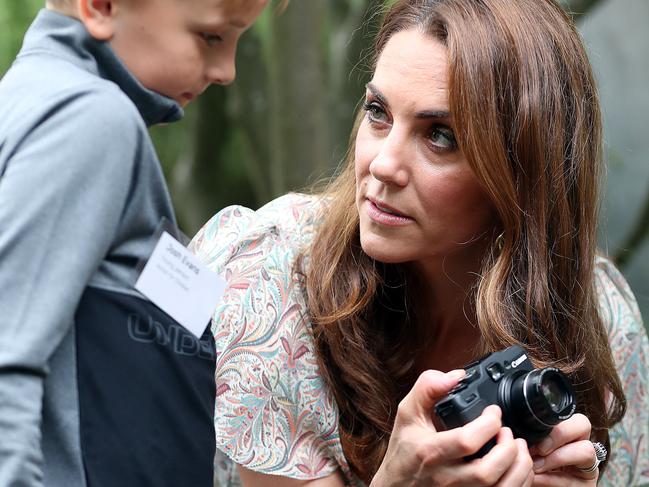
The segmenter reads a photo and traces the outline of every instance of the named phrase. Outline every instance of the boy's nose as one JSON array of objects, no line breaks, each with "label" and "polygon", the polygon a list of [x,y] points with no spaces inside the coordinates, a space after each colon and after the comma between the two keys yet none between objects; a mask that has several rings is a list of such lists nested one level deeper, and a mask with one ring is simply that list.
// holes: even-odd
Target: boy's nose
[{"label": "boy's nose", "polygon": [[231,84],[234,80],[236,76],[236,70],[234,56],[227,59],[222,59],[207,66],[206,76],[208,82],[212,84],[227,85]]}]

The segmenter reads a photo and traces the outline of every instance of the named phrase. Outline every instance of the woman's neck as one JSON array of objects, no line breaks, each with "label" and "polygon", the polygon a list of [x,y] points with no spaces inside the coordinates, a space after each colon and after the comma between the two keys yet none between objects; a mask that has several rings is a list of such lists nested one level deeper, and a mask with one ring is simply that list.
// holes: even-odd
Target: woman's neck
[{"label": "woman's neck", "polygon": [[480,271],[485,248],[472,248],[446,257],[437,261],[430,260],[417,265],[416,269],[419,276],[421,293],[417,313],[418,318],[423,324],[422,329],[426,335],[421,342],[427,344],[420,357],[420,370],[432,368],[445,371],[460,367],[472,360],[480,337],[475,308],[475,292],[480,276]]},{"label": "woman's neck", "polygon": [[471,297],[479,279],[487,246],[487,242],[475,242],[471,245],[463,247],[449,254],[420,261],[415,264],[415,271],[419,277],[424,300],[441,321],[457,321],[458,313],[463,314],[466,305],[471,304]]}]

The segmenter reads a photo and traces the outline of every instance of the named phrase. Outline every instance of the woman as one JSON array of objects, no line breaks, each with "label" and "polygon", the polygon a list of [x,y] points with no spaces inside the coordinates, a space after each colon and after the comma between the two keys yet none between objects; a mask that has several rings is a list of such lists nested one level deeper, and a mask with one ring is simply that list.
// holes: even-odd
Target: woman
[{"label": "woman", "polygon": [[[551,0],[401,0],[388,11],[375,45],[375,68],[353,135],[347,165],[329,189],[317,196],[287,195],[254,212],[240,207],[227,208],[213,218],[194,239],[193,248],[215,270],[226,276],[230,286],[213,319],[217,350],[217,477],[221,484],[266,485],[595,485],[601,472],[603,485],[631,485],[649,481],[647,368],[649,346],[634,299],[622,277],[607,259],[596,256],[595,237],[598,180],[601,168],[601,127],[594,81],[580,39],[563,11]],[[432,413],[435,402],[449,391],[464,374],[455,370],[480,356],[513,344],[522,344],[537,367],[556,366],[570,376],[577,394],[578,414],[556,426],[546,439],[530,448],[502,425],[500,408],[490,405],[477,419],[459,428],[442,432]],[[472,461],[464,461],[494,436],[498,442],[486,455]],[[606,445],[612,456],[607,463],[599,464],[592,441]]]}]

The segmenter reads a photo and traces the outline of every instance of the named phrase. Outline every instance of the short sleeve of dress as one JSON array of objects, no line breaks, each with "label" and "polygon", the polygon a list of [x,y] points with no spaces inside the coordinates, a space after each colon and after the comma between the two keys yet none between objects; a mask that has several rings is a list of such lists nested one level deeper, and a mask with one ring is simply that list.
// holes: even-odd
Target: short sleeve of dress
[{"label": "short sleeve of dress", "polygon": [[296,270],[296,258],[311,239],[318,206],[316,198],[291,194],[273,201],[256,212],[242,207],[229,207],[217,214],[201,229],[190,246],[201,260],[228,280],[226,292],[213,317],[212,327],[217,347],[216,381],[217,389],[215,424],[217,449],[237,464],[258,472],[300,479],[312,479],[325,476],[346,465],[338,436],[338,412],[334,401],[319,373],[299,274]]},{"label": "short sleeve of dress", "polygon": [[596,266],[596,281],[599,298],[601,315],[608,332],[612,352],[627,401],[627,411],[622,421],[610,430],[611,448],[609,464],[598,485],[611,486],[637,486],[649,483],[649,343],[636,300],[624,278],[611,262],[603,258],[598,258]]}]

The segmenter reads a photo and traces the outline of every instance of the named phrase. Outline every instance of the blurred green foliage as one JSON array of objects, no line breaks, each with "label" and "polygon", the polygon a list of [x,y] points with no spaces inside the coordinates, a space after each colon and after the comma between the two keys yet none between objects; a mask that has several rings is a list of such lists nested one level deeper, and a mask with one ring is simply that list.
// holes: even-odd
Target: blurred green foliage
[{"label": "blurred green foliage", "polygon": [[[275,5],[267,9],[259,20],[241,41],[237,61],[238,80],[230,87],[212,87],[196,102],[187,109],[186,116],[180,123],[150,129],[168,180],[181,225],[187,233],[192,234],[215,212],[226,205],[235,203],[256,207],[287,191],[298,189],[331,175],[343,157],[356,108],[369,74],[366,56],[381,10],[391,0],[311,0],[291,2],[286,10],[280,13]],[[0,0],[0,74],[6,70],[19,48],[25,30],[35,14],[44,4],[44,0]],[[594,0],[577,0],[575,11],[582,11]]]},{"label": "blurred green foliage", "polygon": [[[241,41],[238,54],[236,83],[227,87],[212,87],[186,111],[186,116],[180,123],[152,128],[151,132],[167,177],[181,227],[191,235],[215,212],[229,204],[242,204],[254,208],[287,191],[300,189],[332,174],[344,156],[355,110],[362,95],[365,82],[369,79],[369,63],[366,55],[383,8],[394,0],[295,0],[280,14],[275,1]],[[0,74],[7,69],[20,46],[23,34],[35,14],[44,5],[44,0],[0,0]],[[619,264],[625,264],[646,240],[649,223],[649,193],[646,204],[639,216],[629,215],[637,220],[618,251]],[[559,0],[577,20],[595,7],[604,4],[605,0]]]}]

